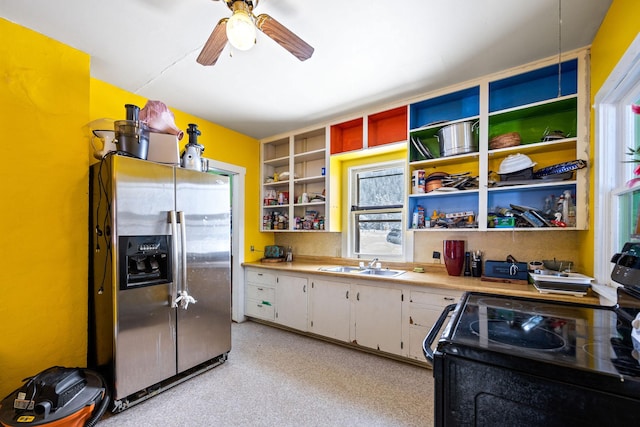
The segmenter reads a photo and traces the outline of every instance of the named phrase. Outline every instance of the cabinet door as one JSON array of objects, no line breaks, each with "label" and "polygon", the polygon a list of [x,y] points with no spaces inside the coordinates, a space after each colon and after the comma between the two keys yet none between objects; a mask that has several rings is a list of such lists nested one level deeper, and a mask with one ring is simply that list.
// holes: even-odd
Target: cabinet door
[{"label": "cabinet door", "polygon": [[275,321],[280,324],[303,331],[307,330],[307,278],[292,276],[285,276],[281,275],[277,277],[276,292],[276,317]]},{"label": "cabinet door", "polygon": [[[409,326],[409,343],[408,354],[410,358],[425,362],[426,360],[423,351],[423,342],[428,333],[439,317],[443,310],[430,307],[414,307],[410,309],[411,311],[411,319],[414,323]],[[432,346],[433,350],[437,345],[437,339]]]},{"label": "cabinet door", "polygon": [[[428,292],[411,290],[409,293],[408,315],[409,341],[407,356],[411,358],[420,361],[426,361],[422,347],[424,339],[447,305],[457,302],[461,296],[461,292],[437,289],[433,289]],[[435,349],[437,345],[437,340],[431,347]]]},{"label": "cabinet door", "polygon": [[309,331],[316,334],[335,339],[348,342],[350,337],[350,284],[323,280],[311,279],[311,287],[309,297]]},{"label": "cabinet door", "polygon": [[402,354],[402,321],[401,317],[402,297],[402,290],[363,285],[355,285],[356,299],[354,304],[355,330],[355,336],[354,343],[371,348],[400,355]]}]

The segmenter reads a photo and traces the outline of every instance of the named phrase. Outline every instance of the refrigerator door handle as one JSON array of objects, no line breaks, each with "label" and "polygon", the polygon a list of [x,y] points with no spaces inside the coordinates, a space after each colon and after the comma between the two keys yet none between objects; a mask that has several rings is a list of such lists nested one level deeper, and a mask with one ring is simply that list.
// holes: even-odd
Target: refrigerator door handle
[{"label": "refrigerator door handle", "polygon": [[185,216],[183,211],[179,211],[178,216],[181,232],[181,257],[182,279],[180,282],[180,289],[178,293],[179,295],[175,302],[180,304],[180,307],[186,310],[189,304],[193,304],[197,302],[188,292],[187,271],[187,252],[186,243],[187,239],[186,234],[186,223]]},{"label": "refrigerator door handle", "polygon": [[172,242],[172,279],[170,299],[170,306],[173,308],[177,307],[178,289],[177,290],[178,282],[178,268],[179,264],[178,259],[178,246],[177,237],[178,239],[177,224],[176,211],[171,210],[173,211],[169,211],[169,218],[171,226]]}]

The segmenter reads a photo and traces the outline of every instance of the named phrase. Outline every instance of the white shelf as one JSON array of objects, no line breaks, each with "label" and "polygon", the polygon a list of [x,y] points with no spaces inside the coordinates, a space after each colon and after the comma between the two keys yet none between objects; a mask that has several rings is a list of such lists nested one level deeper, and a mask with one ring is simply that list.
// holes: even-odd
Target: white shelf
[{"label": "white shelf", "polygon": [[514,112],[547,105],[557,102],[572,99],[576,99],[577,95],[573,95],[561,96],[533,103],[525,104],[519,106],[488,113],[489,117],[501,115],[502,114]]},{"label": "white shelf", "polygon": [[511,192],[515,190],[525,190],[532,189],[536,190],[541,188],[550,187],[558,187],[575,186],[577,182],[574,180],[552,181],[540,179],[537,183],[516,185],[509,186],[491,187],[487,189],[490,192],[499,192],[503,191],[507,192]]},{"label": "white shelf", "polygon": [[301,153],[294,155],[294,162],[296,163],[314,160],[324,160],[326,156],[326,149],[319,149],[317,150]]}]

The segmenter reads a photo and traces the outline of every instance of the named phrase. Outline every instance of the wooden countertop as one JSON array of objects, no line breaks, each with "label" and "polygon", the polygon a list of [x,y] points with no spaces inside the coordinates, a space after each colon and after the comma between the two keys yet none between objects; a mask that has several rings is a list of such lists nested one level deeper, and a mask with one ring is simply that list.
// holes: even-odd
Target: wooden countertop
[{"label": "wooden countertop", "polygon": [[[301,273],[314,274],[343,279],[347,278],[370,281],[379,281],[388,283],[465,291],[485,292],[511,296],[519,296],[587,304],[600,304],[598,296],[590,288],[586,296],[580,297],[562,294],[541,293],[531,284],[522,285],[518,284],[487,282],[480,279],[466,276],[448,276],[444,265],[383,263],[383,268],[405,270],[405,273],[395,277],[358,276],[358,273],[346,273],[322,271],[321,268],[339,265],[357,265],[357,261],[351,261],[338,258],[306,257],[298,257],[292,262],[274,262],[264,263],[259,261],[242,263],[246,267],[254,267],[290,273]],[[414,267],[424,267],[425,273],[413,272]]]}]

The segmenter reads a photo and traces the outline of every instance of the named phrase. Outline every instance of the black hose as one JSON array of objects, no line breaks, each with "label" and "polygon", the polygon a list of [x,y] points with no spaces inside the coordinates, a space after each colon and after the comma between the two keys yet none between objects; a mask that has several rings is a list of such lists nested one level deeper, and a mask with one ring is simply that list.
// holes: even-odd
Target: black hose
[{"label": "black hose", "polygon": [[109,391],[106,383],[101,375],[97,373],[95,373],[102,383],[104,390],[103,398],[100,404],[94,411],[92,415],[85,424],[85,427],[94,427],[99,420],[106,411],[110,402]]}]

